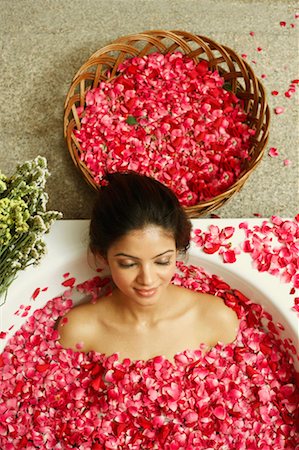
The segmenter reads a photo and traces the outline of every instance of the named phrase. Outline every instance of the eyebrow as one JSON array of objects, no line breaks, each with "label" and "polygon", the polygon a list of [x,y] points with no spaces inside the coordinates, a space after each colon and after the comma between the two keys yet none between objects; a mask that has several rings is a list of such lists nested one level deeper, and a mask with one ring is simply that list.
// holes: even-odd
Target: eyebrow
[{"label": "eyebrow", "polygon": [[[124,253],[118,253],[112,256],[114,256],[114,257],[118,256],[122,256],[133,259],[138,260],[140,260],[140,258]],[[152,258],[153,259],[158,258],[156,257],[160,257],[166,254],[172,252],[170,253],[174,253],[174,250],[169,249],[164,252],[157,255]]]}]

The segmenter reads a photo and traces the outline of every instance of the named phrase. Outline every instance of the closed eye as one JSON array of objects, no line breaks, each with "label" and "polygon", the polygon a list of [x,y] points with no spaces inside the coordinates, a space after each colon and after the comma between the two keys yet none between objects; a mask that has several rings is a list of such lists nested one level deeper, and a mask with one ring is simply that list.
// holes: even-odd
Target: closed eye
[{"label": "closed eye", "polygon": [[128,263],[130,264],[122,263],[118,263],[119,265],[119,267],[124,268],[130,268],[136,266],[136,263]]},{"label": "closed eye", "polygon": [[165,261],[156,261],[156,264],[161,265],[166,265],[164,266],[169,265],[170,265],[171,261],[172,260],[169,260]]}]

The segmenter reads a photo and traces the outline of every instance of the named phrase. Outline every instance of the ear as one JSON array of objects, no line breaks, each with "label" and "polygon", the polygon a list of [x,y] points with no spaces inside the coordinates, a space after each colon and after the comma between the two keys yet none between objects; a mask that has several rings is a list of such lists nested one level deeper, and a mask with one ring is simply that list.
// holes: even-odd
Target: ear
[{"label": "ear", "polygon": [[97,253],[97,254],[94,255],[96,264],[98,268],[106,268],[108,266],[108,262],[107,258]]},{"label": "ear", "polygon": [[107,268],[108,264],[107,259],[98,253],[92,253],[89,249],[88,252],[87,257],[89,265],[95,270],[99,269],[103,269]]}]

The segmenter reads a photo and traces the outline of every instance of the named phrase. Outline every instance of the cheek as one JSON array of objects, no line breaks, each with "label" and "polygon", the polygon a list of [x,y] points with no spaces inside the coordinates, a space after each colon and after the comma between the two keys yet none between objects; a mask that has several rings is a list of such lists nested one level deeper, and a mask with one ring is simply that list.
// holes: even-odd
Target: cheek
[{"label": "cheek", "polygon": [[133,280],[132,279],[132,274],[128,273],[131,271],[120,270],[118,267],[117,269],[112,267],[110,267],[110,270],[112,278],[116,286],[120,288],[129,286]]},{"label": "cheek", "polygon": [[176,269],[176,265],[175,263],[168,266],[167,265],[167,269],[166,269],[162,272],[161,273],[161,278],[165,279],[166,282],[166,279],[169,283],[170,282],[175,273]]}]

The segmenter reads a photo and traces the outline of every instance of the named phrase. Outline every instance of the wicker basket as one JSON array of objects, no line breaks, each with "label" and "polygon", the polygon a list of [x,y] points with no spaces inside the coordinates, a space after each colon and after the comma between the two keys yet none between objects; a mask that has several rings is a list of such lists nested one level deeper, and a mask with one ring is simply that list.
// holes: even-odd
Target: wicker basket
[{"label": "wicker basket", "polygon": [[[96,184],[90,171],[80,159],[80,145],[76,139],[73,130],[80,129],[80,120],[76,110],[78,106],[85,107],[85,96],[89,89],[97,87],[101,81],[109,81],[117,75],[118,67],[125,59],[136,56],[143,56],[153,52],[169,53],[180,51],[197,62],[204,60],[208,61],[209,69],[218,70],[226,82],[230,84],[232,90],[244,103],[244,108],[248,118],[248,125],[256,131],[249,150],[250,160],[237,181],[221,194],[211,199],[185,209],[190,218],[199,217],[220,207],[242,188],[245,182],[261,160],[268,137],[270,117],[269,108],[266,101],[264,88],[253,72],[250,66],[230,48],[221,45],[206,37],[180,31],[151,30],[138,34],[134,34],[119,38],[108,45],[95,52],[79,70],[73,80],[65,101],[64,124],[64,133],[71,156],[75,164],[90,185],[97,190],[100,186]],[[106,73],[111,73],[108,79]]]}]

